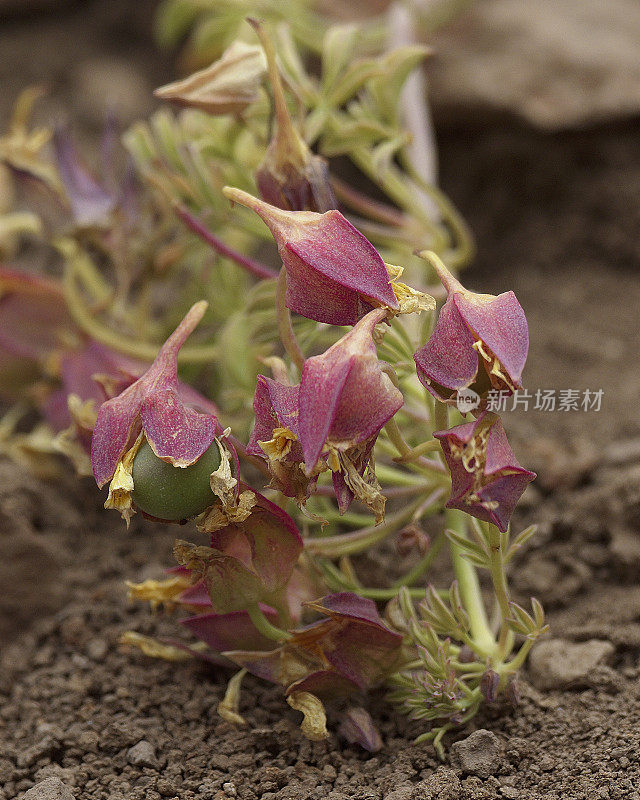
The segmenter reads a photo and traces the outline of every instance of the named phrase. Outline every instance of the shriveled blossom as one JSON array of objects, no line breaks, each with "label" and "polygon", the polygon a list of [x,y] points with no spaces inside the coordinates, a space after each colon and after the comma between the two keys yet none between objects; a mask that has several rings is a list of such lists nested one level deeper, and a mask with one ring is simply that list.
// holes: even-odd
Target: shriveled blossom
[{"label": "shriveled blossom", "polygon": [[199,109],[210,114],[219,114],[240,113],[259,98],[261,81],[266,70],[266,60],[261,47],[238,40],[229,46],[220,58],[207,67],[183,79],[170,83],[155,90],[155,96],[181,106]]},{"label": "shriveled blossom", "polygon": [[205,312],[207,303],[201,302],[195,304],[162,347],[154,362],[142,376],[120,394],[101,404],[93,434],[91,456],[94,476],[99,488],[111,480],[110,493],[111,503],[126,515],[131,513],[130,495],[134,489],[131,474],[132,462],[143,435],[158,458],[177,467],[187,467],[196,462],[222,432],[216,416],[211,413],[200,413],[180,394],[177,376],[177,360],[178,352]]},{"label": "shriveled blossom", "polygon": [[213,532],[208,546],[200,546],[178,541],[173,551],[179,564],[187,568],[205,585],[214,612],[225,613],[245,610],[248,606],[259,602],[286,604],[286,588],[303,547],[302,539],[296,525],[287,513],[258,493],[251,492],[253,500],[250,514]]},{"label": "shriveled blossom", "polygon": [[259,374],[257,378],[253,406],[256,422],[246,449],[249,454],[266,459],[272,476],[271,487],[302,504],[307,500],[317,481],[317,474],[309,477],[304,470],[304,456],[300,442],[298,424],[300,387],[287,385]]},{"label": "shriveled blossom", "polygon": [[386,318],[386,310],[378,309],[370,312],[350,331],[324,353],[307,359],[303,368],[300,387],[298,429],[307,475],[313,475],[320,458],[326,456],[328,466],[333,472],[334,488],[340,509],[343,513],[355,496],[372,509],[379,521],[384,513],[384,500],[376,480],[372,462],[372,450],[380,430],[403,405],[403,395],[380,366],[373,338],[374,327]]},{"label": "shriveled blossom", "polygon": [[484,398],[489,390],[503,390],[511,393],[521,387],[520,380],[527,356],[529,343],[528,326],[524,312],[513,292],[509,291],[497,296],[470,292],[456,279],[437,258],[431,260],[447,292],[448,298],[441,310],[436,326],[429,341],[414,354],[419,379],[432,395],[442,401],[455,401],[457,391],[470,388]]},{"label": "shriveled blossom", "polygon": [[260,200],[241,190],[227,187],[224,191],[229,199],[255,211],[267,225],[275,239],[287,276],[286,306],[293,311],[316,321],[337,325],[353,325],[374,307],[384,307],[396,312],[400,310],[400,305],[393,290],[385,263],[372,244],[336,209],[321,214],[310,211],[287,211]]},{"label": "shriveled blossom", "polygon": [[500,418],[493,413],[483,412],[476,420],[444,431],[435,432],[433,436],[440,440],[442,450],[451,474],[452,484],[451,496],[446,507],[459,509],[480,519],[495,524],[503,533],[507,530],[511,516],[517,502],[528,484],[535,479],[536,474],[522,467],[517,460],[509,444]]},{"label": "shriveled blossom", "polygon": [[290,639],[276,649],[267,652],[239,650],[224,653],[233,661],[259,677],[284,686],[288,695],[298,692],[307,692],[320,697],[358,693],[378,684],[389,674],[398,668],[401,658],[402,636],[390,630],[381,619],[374,602],[350,592],[340,592],[306,604],[308,608],[322,615],[321,619],[306,626],[294,630]]}]

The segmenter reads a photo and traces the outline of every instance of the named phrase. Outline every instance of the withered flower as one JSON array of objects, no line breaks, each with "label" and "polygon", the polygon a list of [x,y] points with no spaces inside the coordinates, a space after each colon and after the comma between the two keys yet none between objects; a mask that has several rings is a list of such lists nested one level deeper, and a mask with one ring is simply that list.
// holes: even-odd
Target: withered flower
[{"label": "withered flower", "polygon": [[401,657],[402,636],[386,627],[379,615],[374,602],[350,592],[342,592],[305,604],[323,616],[320,620],[292,632],[291,638],[278,648],[271,651],[232,651],[224,653],[227,657],[254,674],[269,681],[285,686],[288,695],[298,692],[307,692],[320,697],[358,693],[377,685],[398,668]]},{"label": "withered flower", "polygon": [[261,82],[266,70],[266,60],[261,47],[238,40],[225,50],[221,57],[208,67],[189,76],[156,89],[154,95],[163,100],[167,100],[177,105],[198,109],[214,115],[236,114],[241,112],[258,99]]},{"label": "withered flower", "polygon": [[249,20],[255,29],[263,46],[267,61],[269,77],[273,93],[274,111],[274,132],[265,157],[256,174],[257,185],[262,199],[282,209],[298,211],[308,210],[322,212],[337,208],[337,202],[331,187],[327,162],[320,156],[313,154],[292,122],[287,106],[273,43],[261,25],[254,20]]},{"label": "withered flower", "polygon": [[536,474],[522,467],[517,460],[509,444],[500,418],[493,413],[483,412],[476,420],[444,431],[435,432],[433,436],[440,440],[442,450],[451,474],[452,484],[451,496],[446,506],[464,511],[473,516],[497,526],[501,532],[505,532],[516,504],[528,484],[535,479]]}]

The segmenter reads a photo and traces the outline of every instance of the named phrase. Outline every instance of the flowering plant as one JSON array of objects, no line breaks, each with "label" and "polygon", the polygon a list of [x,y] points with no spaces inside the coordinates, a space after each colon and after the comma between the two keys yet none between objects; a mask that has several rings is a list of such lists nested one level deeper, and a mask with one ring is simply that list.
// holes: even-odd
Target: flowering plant
[{"label": "flowering plant", "polygon": [[[466,228],[449,202],[414,167],[397,104],[408,75],[426,53],[413,44],[379,57],[355,59],[357,28],[329,27],[323,44],[321,76],[307,74],[294,37],[279,27],[273,40],[262,24],[252,21],[210,66],[157,92],[183,109],[178,117],[163,111],[123,135],[130,159],[118,166],[111,127],[104,134],[107,169],[99,182],[82,163],[66,131],[32,133],[27,122],[34,95],[23,98],[9,134],[0,141],[5,180],[34,180],[57,199],[57,219],[24,218],[11,235],[53,232],[48,242],[64,265],[61,283],[0,270],[0,366],[8,398],[30,399],[47,423],[28,438],[5,425],[0,446],[16,459],[65,453],[81,474],[92,473],[99,487],[109,486],[105,506],[119,510],[128,525],[134,513],[167,523],[191,523],[193,541],[177,540],[168,577],[130,585],[131,597],[187,613],[180,623],[197,641],[159,642],[129,631],[122,639],[151,655],[174,659],[197,657],[237,669],[218,712],[232,724],[246,724],[239,711],[240,684],[247,671],[283,687],[288,703],[303,714],[302,731],[314,740],[327,737],[325,702],[343,709],[342,735],[372,751],[382,744],[365,707],[367,690],[382,685],[399,709],[428,724],[419,740],[430,740],[441,754],[443,735],[502,694],[515,697],[514,679],[532,644],[546,629],[542,607],[533,599],[529,611],[511,601],[506,576],[508,562],[535,529],[512,536],[509,524],[517,501],[535,475],[517,462],[499,417],[486,408],[490,391],[517,391],[528,351],[527,319],[512,291],[495,297],[469,291],[453,273],[467,261],[472,250]],[[378,586],[364,585],[357,557],[386,540],[410,566]],[[448,547],[456,577],[447,590],[423,585],[433,562]],[[337,157],[348,158],[360,172],[354,186],[338,176]],[[496,612],[490,621],[477,570],[488,573]],[[358,189],[363,177],[375,182],[387,200],[375,199]],[[478,400],[471,412],[456,400],[469,391]],[[23,325],[35,313],[38,326]]]}]

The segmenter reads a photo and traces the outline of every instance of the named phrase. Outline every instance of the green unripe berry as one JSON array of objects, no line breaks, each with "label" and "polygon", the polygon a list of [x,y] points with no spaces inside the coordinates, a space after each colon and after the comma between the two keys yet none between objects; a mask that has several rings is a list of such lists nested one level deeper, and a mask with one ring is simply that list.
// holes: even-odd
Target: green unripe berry
[{"label": "green unripe berry", "polygon": [[197,462],[185,468],[177,467],[163,461],[156,456],[148,442],[144,441],[135,456],[132,467],[132,475],[134,486],[132,498],[137,508],[153,517],[164,520],[177,522],[197,515],[215,502],[216,498],[210,487],[209,477],[220,465],[220,454],[218,444],[214,441]]}]

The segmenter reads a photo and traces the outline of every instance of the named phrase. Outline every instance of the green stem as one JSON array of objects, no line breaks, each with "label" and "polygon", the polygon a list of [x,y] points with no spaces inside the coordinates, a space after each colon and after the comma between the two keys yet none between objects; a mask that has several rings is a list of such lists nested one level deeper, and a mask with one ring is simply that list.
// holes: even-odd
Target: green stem
[{"label": "green stem", "polygon": [[[138,341],[133,341],[99,322],[95,317],[94,313],[86,304],[77,284],[75,259],[71,257],[66,259],[63,280],[63,289],[69,312],[79,328],[92,338],[113,350],[143,361],[152,362],[158,354],[159,346]],[[210,363],[217,360],[219,351],[217,345],[204,345],[202,346],[185,346],[181,350],[178,357],[179,363],[190,363],[195,364]],[[65,256],[69,252],[62,251]]]},{"label": "green stem", "polygon": [[535,640],[527,638],[516,655],[511,661],[505,664],[502,670],[502,674],[510,674],[519,670],[523,665],[535,641]]},{"label": "green stem", "polygon": [[409,520],[422,503],[422,497],[394,514],[387,516],[386,520],[379,525],[366,528],[351,533],[327,537],[310,538],[305,540],[305,550],[315,555],[324,555],[336,558],[340,556],[357,553],[379,542],[392,532],[398,529]]},{"label": "green stem", "polygon": [[277,322],[279,335],[285,350],[293,362],[301,373],[304,366],[305,359],[292,327],[290,312],[285,303],[286,291],[286,271],[284,265],[280,271],[277,282],[276,301]]},{"label": "green stem", "polygon": [[277,627],[270,622],[256,603],[247,607],[247,612],[256,629],[266,637],[275,641],[282,642],[291,638],[291,634]]},{"label": "green stem", "polygon": [[[459,547],[454,542],[449,541],[450,550],[456,577],[465,609],[469,617],[472,639],[482,650],[491,651],[495,648],[495,641],[488,622],[485,606],[482,598],[479,581],[475,567],[463,556]],[[467,536],[467,521],[464,513],[456,510],[447,510],[445,521],[446,527],[463,536]]]},{"label": "green stem", "polygon": [[507,655],[509,627],[507,621],[510,615],[509,596],[504,562],[503,541],[499,530],[493,524],[484,525],[490,549],[490,573],[501,614],[501,620],[498,646],[501,660]]},{"label": "green stem", "polygon": [[435,451],[440,451],[440,442],[436,439],[432,439],[427,441],[426,441],[421,444],[414,447],[410,447],[407,453],[394,459],[397,463],[403,463],[407,461],[414,461],[418,459],[423,455]]},{"label": "green stem", "polygon": [[434,430],[446,430],[449,426],[449,410],[446,404],[436,400],[434,406]]}]

